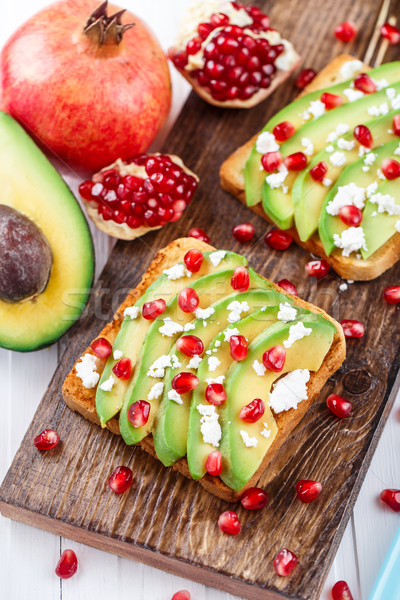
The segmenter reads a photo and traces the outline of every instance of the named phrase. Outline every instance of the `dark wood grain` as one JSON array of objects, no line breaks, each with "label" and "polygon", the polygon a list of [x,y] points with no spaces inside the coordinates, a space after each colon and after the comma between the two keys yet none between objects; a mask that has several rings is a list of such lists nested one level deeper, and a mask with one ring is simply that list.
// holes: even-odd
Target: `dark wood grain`
[{"label": "dark wood grain", "polygon": [[[383,287],[400,281],[400,264],[373,282],[349,285],[347,292],[339,293],[340,279],[332,272],[321,281],[304,277],[304,265],[310,256],[295,246],[285,253],[268,250],[262,240],[268,225],[220,189],[217,174],[222,161],[261,127],[270,115],[296,95],[291,83],[278,90],[269,100],[249,111],[231,111],[212,108],[191,94],[164,148],[179,155],[202,178],[197,197],[179,222],[133,243],[118,243],[93,293],[85,314],[68,334],[65,353],[0,490],[0,510],[4,515],[124,556],[130,557],[253,600],[288,598],[300,600],[317,600],[399,385],[400,345],[399,308],[385,304],[381,299]],[[135,286],[157,250],[176,237],[184,235],[192,225],[205,227],[214,245],[245,253],[253,267],[274,281],[286,277],[295,283],[302,297],[324,308],[336,318],[358,318],[367,326],[364,338],[348,342],[348,359],[340,371],[326,384],[321,397],[280,451],[261,480],[272,498],[265,510],[253,513],[237,508],[243,527],[239,537],[222,536],[216,525],[219,514],[229,506],[206,492],[202,487],[166,468],[139,449],[126,447],[121,440],[72,413],[61,400],[61,384],[77,357],[110,317],[130,287]],[[350,18],[358,24],[362,34],[345,49],[363,58],[382,3],[372,0],[281,1],[258,3],[269,10],[273,24],[291,39],[306,59],[305,65],[320,68],[344,49],[332,36],[333,25]],[[135,482],[129,493],[117,497],[107,486],[108,474],[119,464],[132,466]],[[299,557],[299,566],[289,578],[278,578],[272,568],[272,560],[282,546],[290,547]],[[352,417],[344,422],[331,417],[324,400],[331,391],[344,394],[355,403]],[[318,501],[308,506],[295,499],[294,484],[303,477],[321,480],[324,490]],[[47,455],[37,452],[31,441],[45,426],[58,429],[62,443]],[[258,242],[240,246],[231,235],[231,227],[242,220],[255,223]],[[392,14],[400,13],[400,1],[392,2]],[[396,48],[392,48],[386,59],[395,58]]]}]

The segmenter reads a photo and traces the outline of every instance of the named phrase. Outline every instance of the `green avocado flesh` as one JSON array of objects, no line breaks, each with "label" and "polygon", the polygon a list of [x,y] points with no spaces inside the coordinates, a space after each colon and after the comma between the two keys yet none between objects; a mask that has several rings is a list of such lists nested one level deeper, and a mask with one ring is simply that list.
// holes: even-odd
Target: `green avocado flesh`
[{"label": "green avocado flesh", "polygon": [[[10,207],[34,223],[46,239],[51,250],[52,260],[50,275],[44,290],[31,299],[15,302],[0,301],[0,346],[17,351],[31,351],[50,345],[60,338],[80,316],[86,304],[92,283],[94,270],[94,251],[89,227],[77,201],[61,177],[38,147],[16,121],[7,114],[0,112],[0,145],[3,150],[0,165],[1,193],[0,204]],[[0,278],[4,277],[1,263],[5,258],[0,255]]]}]

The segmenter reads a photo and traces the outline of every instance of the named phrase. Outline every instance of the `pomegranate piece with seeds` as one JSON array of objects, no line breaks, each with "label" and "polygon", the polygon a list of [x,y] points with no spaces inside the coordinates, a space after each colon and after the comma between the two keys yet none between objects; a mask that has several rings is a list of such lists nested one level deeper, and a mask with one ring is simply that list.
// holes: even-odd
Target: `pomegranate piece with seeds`
[{"label": "pomegranate piece with seeds", "polygon": [[291,573],[298,563],[297,556],[292,552],[286,548],[282,548],[277,555],[274,560],[274,567],[275,571],[279,576],[283,577],[287,576]]},{"label": "pomegranate piece with seeds", "polygon": [[241,529],[241,525],[237,513],[233,511],[227,510],[221,514],[218,520],[218,525],[222,532],[233,535],[239,534]]},{"label": "pomegranate piece with seeds", "polygon": [[242,335],[231,335],[230,340],[230,354],[232,359],[236,361],[241,361],[245,359],[247,355],[247,342],[246,338]]},{"label": "pomegranate piece with seeds", "polygon": [[288,249],[291,244],[293,240],[291,236],[287,232],[277,229],[273,229],[265,235],[264,240],[267,246],[273,249],[280,250],[284,250]]},{"label": "pomegranate piece with seeds", "polygon": [[298,76],[297,77],[296,82],[295,84],[298,89],[302,90],[315,78],[317,74],[315,70],[311,68],[308,68],[301,70]]},{"label": "pomegranate piece with seeds", "polygon": [[187,235],[188,237],[192,237],[201,241],[208,243],[210,242],[210,239],[203,229],[196,227],[190,229]]},{"label": "pomegranate piece with seeds", "polygon": [[310,170],[310,174],[313,180],[317,181],[318,182],[323,182],[325,176],[328,171],[328,167],[325,161],[320,161]]},{"label": "pomegranate piece with seeds", "polygon": [[382,162],[381,166],[383,174],[388,180],[392,180],[400,177],[400,163],[393,159],[386,158]]},{"label": "pomegranate piece with seeds", "polygon": [[129,467],[123,466],[118,466],[112,473],[110,477],[108,482],[111,489],[116,493],[122,493],[126,491],[131,485],[133,480],[133,476],[132,471]]},{"label": "pomegranate piece with seeds", "polygon": [[113,366],[112,371],[119,379],[124,380],[129,380],[131,376],[132,372],[132,361],[127,357],[122,358]]},{"label": "pomegranate piece with seeds", "polygon": [[256,398],[240,410],[239,417],[242,421],[249,423],[254,423],[258,421],[263,415],[265,411],[265,406],[264,402],[260,399]]},{"label": "pomegranate piece with seeds", "polygon": [[326,110],[330,110],[342,105],[344,103],[344,99],[340,96],[335,94],[332,94],[328,92],[324,92],[321,96],[321,100],[325,106]]},{"label": "pomegranate piece with seeds", "polygon": [[166,303],[164,299],[156,299],[156,300],[145,303],[142,308],[142,315],[145,319],[150,320],[154,320],[163,313],[166,309]]},{"label": "pomegranate piece with seeds", "polygon": [[333,586],[332,591],[332,600],[353,600],[353,597],[350,591],[348,584],[344,581],[339,581]]},{"label": "pomegranate piece with seeds", "polygon": [[340,396],[336,394],[330,394],[326,400],[327,406],[332,413],[339,418],[345,418],[349,416],[351,412],[352,408],[352,403]]},{"label": "pomegranate piece with seeds", "polygon": [[354,128],[354,130],[353,134],[356,140],[363,146],[368,147],[366,148],[371,148],[373,144],[373,140],[371,132],[367,126],[363,125],[359,125]]},{"label": "pomegranate piece with seeds", "polygon": [[354,23],[349,21],[346,21],[341,23],[335,28],[334,33],[335,37],[339,40],[343,42],[348,42],[354,40],[358,32],[356,27]]},{"label": "pomegranate piece with seeds", "polygon": [[389,42],[391,45],[395,45],[400,44],[400,29],[397,27],[388,23],[384,23],[382,26],[380,31],[382,36],[386,38]]},{"label": "pomegranate piece with seeds", "polygon": [[253,223],[242,223],[237,225],[232,228],[232,233],[236,240],[243,243],[252,240],[255,230]]},{"label": "pomegranate piece with seeds", "polygon": [[389,286],[384,289],[383,293],[383,297],[386,302],[393,305],[396,304],[400,303],[400,286]]},{"label": "pomegranate piece with seeds", "polygon": [[204,258],[203,254],[200,250],[192,249],[187,252],[184,257],[185,267],[192,273],[197,273],[200,269],[202,265]]},{"label": "pomegranate piece with seeds", "polygon": [[296,492],[299,499],[304,502],[307,503],[312,501],[318,497],[322,490],[322,486],[319,482],[311,480],[300,480],[296,485]]},{"label": "pomegranate piece with seeds", "polygon": [[283,121],[274,127],[272,132],[278,142],[283,142],[290,138],[295,132],[295,126],[288,121]]},{"label": "pomegranate piece with seeds", "polygon": [[275,151],[273,152],[269,152],[262,155],[261,162],[263,169],[269,173],[273,173],[281,165],[283,161],[283,157],[279,151]]},{"label": "pomegranate piece with seeds", "polygon": [[354,86],[357,90],[361,91],[366,94],[371,94],[377,91],[377,86],[375,82],[365,73],[361,73],[355,77],[354,82]]},{"label": "pomegranate piece with seeds", "polygon": [[289,171],[300,171],[307,167],[307,159],[306,155],[302,152],[297,152],[288,156],[284,159],[284,163]]},{"label": "pomegranate piece with seeds", "polygon": [[233,289],[237,291],[242,292],[246,291],[249,287],[250,283],[250,279],[248,271],[244,266],[240,266],[235,268],[233,275],[231,279],[231,285]]},{"label": "pomegranate piece with seeds", "polygon": [[396,512],[400,512],[400,490],[392,489],[384,489],[380,495],[380,499],[389,506],[392,510]]},{"label": "pomegranate piece with seeds", "polygon": [[349,226],[354,227],[359,226],[361,222],[363,217],[362,212],[359,208],[353,205],[344,205],[339,210],[339,216],[343,223]]},{"label": "pomegranate piece with seeds", "polygon": [[177,221],[186,207],[191,201],[198,184],[198,177],[188,169],[178,157],[164,154],[137,155],[126,161],[118,160],[110,166],[95,174],[91,180],[84,181],[79,188],[80,194],[90,216],[98,228],[115,237],[128,240],[142,235],[151,229],[163,227],[166,223]]},{"label": "pomegranate piece with seeds", "polygon": [[180,352],[190,357],[197,356],[202,354],[204,350],[204,346],[202,340],[196,336],[192,335],[186,335],[179,338],[176,343],[177,349]]},{"label": "pomegranate piece with seeds", "polygon": [[293,283],[286,279],[283,279],[277,282],[278,287],[279,286],[283,289],[288,293],[294,295],[298,295],[297,289]]},{"label": "pomegranate piece with seeds", "polygon": [[311,277],[315,277],[319,279],[326,275],[330,271],[330,267],[328,263],[324,258],[320,260],[316,260],[310,261],[306,263],[305,268],[306,274]]},{"label": "pomegranate piece with seeds", "polygon": [[110,342],[105,338],[101,337],[94,340],[90,346],[96,356],[104,359],[108,358],[111,354],[112,350],[112,346]]},{"label": "pomegranate piece with seeds", "polygon": [[199,380],[197,376],[190,372],[181,372],[176,375],[172,380],[171,385],[174,390],[179,394],[184,394],[196,388],[199,384]]},{"label": "pomegranate piece with seeds", "polygon": [[264,353],[262,359],[263,364],[267,370],[274,372],[281,372],[284,366],[286,359],[286,351],[284,347],[280,345],[275,345]]},{"label": "pomegranate piece with seeds", "polygon": [[251,487],[245,491],[241,498],[241,502],[242,506],[248,510],[257,510],[265,507],[269,500],[269,496],[263,489],[255,487]]},{"label": "pomegranate piece with seeds", "polygon": [[128,419],[133,427],[138,428],[143,426],[148,422],[151,407],[150,403],[144,400],[140,400],[133,403],[130,407],[128,411]]},{"label": "pomegranate piece with seeds", "polygon": [[227,395],[225,390],[222,384],[218,383],[212,383],[207,386],[205,393],[206,400],[211,404],[215,406],[218,406],[225,402]]},{"label": "pomegranate piece with seeds", "polygon": [[188,590],[180,590],[174,594],[171,600],[191,600],[191,596]]},{"label": "pomegranate piece with seeds", "polygon": [[181,310],[186,313],[192,313],[198,308],[200,300],[196,292],[193,288],[185,288],[179,292],[178,297],[178,304]]},{"label": "pomegranate piece with seeds", "polygon": [[46,429],[41,432],[38,436],[34,438],[34,444],[38,449],[42,451],[46,451],[52,449],[58,444],[59,440],[59,434],[54,430],[50,429]]},{"label": "pomegranate piece with seeds", "polygon": [[56,575],[62,579],[68,579],[73,576],[76,572],[78,567],[78,561],[76,555],[74,551],[70,549],[67,549],[63,551],[57,564],[55,570]]},{"label": "pomegranate piece with seeds", "polygon": [[215,476],[219,476],[222,472],[223,467],[222,466],[222,454],[218,451],[212,451],[208,456],[205,465],[206,470],[210,475]]},{"label": "pomegranate piece with seeds", "polygon": [[363,337],[365,331],[364,326],[360,321],[356,320],[349,319],[345,319],[340,322],[343,329],[344,334],[346,338],[358,338]]}]

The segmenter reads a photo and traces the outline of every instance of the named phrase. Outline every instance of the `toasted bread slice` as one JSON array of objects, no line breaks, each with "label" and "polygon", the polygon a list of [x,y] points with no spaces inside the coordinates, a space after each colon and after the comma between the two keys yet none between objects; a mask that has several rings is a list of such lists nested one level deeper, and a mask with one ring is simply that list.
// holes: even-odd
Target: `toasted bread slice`
[{"label": "toasted bread slice", "polygon": [[[320,257],[325,258],[336,272],[342,277],[352,280],[373,280],[396,263],[400,258],[400,234],[396,234],[380,248],[368,260],[360,260],[350,257],[343,257],[338,250],[329,257],[326,256],[322,243],[316,234],[306,242],[300,241],[296,228],[291,228],[288,232],[299,246]],[[222,187],[246,205],[244,173],[245,165],[257,138],[258,133],[242,146],[237,149],[222,165],[220,171],[220,178]],[[355,58],[349,55],[340,55],[325,67],[304,90],[301,95],[342,82],[343,78],[340,74],[340,69],[343,64]],[[252,211],[260,215],[268,222],[272,222],[265,213],[260,203],[250,208]],[[370,66],[364,65],[363,70],[368,70]]]},{"label": "toasted bread slice", "polygon": [[[345,357],[346,346],[342,328],[336,321],[322,310],[296,297],[294,301],[295,305],[322,314],[335,324],[337,330],[332,345],[321,366],[317,372],[312,372],[308,385],[308,400],[302,401],[297,409],[277,414],[275,417],[278,428],[278,433],[272,445],[266,454],[260,467],[246,487],[250,487],[256,483],[274,456],[277,451],[300,421],[310,406],[318,396],[321,389],[327,380],[341,365]],[[136,288],[131,291],[114,316],[113,321],[104,327],[99,336],[104,337],[113,343],[121,325],[125,308],[132,305],[164,270],[181,261],[188,250],[194,248],[204,251],[213,250],[213,247],[193,238],[182,238],[174,241],[165,248],[159,251],[149,268]],[[79,413],[92,422],[100,425],[96,410],[95,400],[96,388],[88,389],[83,386],[81,380],[76,375],[75,366],[67,376],[62,389],[64,400],[71,409]],[[214,495],[231,502],[236,502],[244,491],[237,492],[226,486],[219,478],[208,475],[198,481],[201,485]],[[181,459],[171,467],[190,479],[190,474],[186,459]],[[152,437],[148,435],[140,444],[141,448],[156,458]],[[118,418],[113,418],[107,424],[107,428],[115,434],[119,434]],[[102,371],[106,361],[98,359],[98,372]],[[83,353],[93,353],[89,346]],[[285,293],[280,287],[274,286],[276,290]]]}]

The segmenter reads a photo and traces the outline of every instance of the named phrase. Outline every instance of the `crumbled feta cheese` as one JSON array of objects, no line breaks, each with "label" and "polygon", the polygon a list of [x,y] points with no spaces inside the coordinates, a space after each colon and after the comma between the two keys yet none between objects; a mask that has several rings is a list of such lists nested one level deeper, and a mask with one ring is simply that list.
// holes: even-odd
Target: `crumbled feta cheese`
[{"label": "crumbled feta cheese", "polygon": [[181,405],[183,404],[183,401],[180,395],[174,389],[170,389],[172,390],[168,391],[168,399],[169,399]]},{"label": "crumbled feta cheese", "polygon": [[301,140],[301,144],[304,149],[304,153],[309,156],[313,155],[314,150],[314,146],[311,140],[311,139],[304,137]]},{"label": "crumbled feta cheese", "polygon": [[326,140],[328,144],[333,142],[335,141],[341,136],[347,133],[350,129],[348,125],[344,123],[339,123],[336,127],[334,131],[330,132]]},{"label": "crumbled feta cheese", "polygon": [[315,119],[321,116],[326,112],[326,108],[324,103],[320,100],[310,101],[310,107],[309,105],[308,111],[314,118]]},{"label": "crumbled feta cheese", "polygon": [[332,153],[334,150],[334,146],[331,144],[330,144],[326,147],[326,151],[329,153]]},{"label": "crumbled feta cheese", "polygon": [[372,152],[369,152],[369,153],[365,155],[364,162],[365,165],[371,166],[375,161],[378,155]]},{"label": "crumbled feta cheese", "polygon": [[198,412],[202,415],[200,420],[201,426],[201,431],[204,443],[208,443],[215,447],[218,447],[222,434],[221,427],[219,423],[218,416],[215,405],[209,405],[199,404],[197,407]]},{"label": "crumbled feta cheese", "polygon": [[215,371],[217,368],[221,363],[221,362],[217,357],[213,356],[212,356],[208,358],[208,370],[211,372]]},{"label": "crumbled feta cheese", "polygon": [[76,363],[76,371],[77,377],[81,379],[82,383],[85,388],[90,389],[96,386],[99,380],[100,376],[96,369],[97,363],[97,359],[94,355],[87,353],[80,358],[80,362]]},{"label": "crumbled feta cheese", "polygon": [[389,111],[389,106],[387,102],[383,102],[380,106],[374,105],[367,109],[368,114],[369,114],[376,117],[386,115]]},{"label": "crumbled feta cheese", "polygon": [[367,251],[366,242],[364,232],[362,227],[351,227],[346,229],[340,234],[334,234],[334,242],[335,246],[342,249],[342,255],[346,257],[350,256],[351,253],[360,250],[361,248]]},{"label": "crumbled feta cheese", "polygon": [[331,179],[324,177],[322,182],[325,187],[328,187],[332,185],[333,181]]},{"label": "crumbled feta cheese", "polygon": [[278,188],[282,186],[289,172],[285,165],[283,163],[279,166],[278,171],[266,176],[265,180],[272,189]]},{"label": "crumbled feta cheese", "polygon": [[221,261],[225,258],[226,254],[226,251],[220,250],[215,252],[214,252],[209,255],[209,258],[214,267],[218,267]]},{"label": "crumbled feta cheese", "polygon": [[159,331],[163,336],[172,337],[177,333],[183,332],[183,328],[184,329],[182,325],[174,321],[169,317],[165,317],[167,318],[163,319],[164,325],[159,328]]},{"label": "crumbled feta cheese", "polygon": [[137,318],[139,315],[140,311],[139,307],[133,306],[131,307],[127,307],[124,312],[124,317],[128,317],[133,320]]},{"label": "crumbled feta cheese", "polygon": [[400,232],[400,220],[396,222],[395,227],[396,231],[399,232]]},{"label": "crumbled feta cheese", "polygon": [[260,432],[260,436],[261,435],[267,439],[270,437],[271,433],[271,431],[268,426],[268,423],[265,423],[264,421],[263,426],[264,424],[264,429]]},{"label": "crumbled feta cheese", "polygon": [[165,367],[171,367],[171,360],[170,356],[166,355],[162,355],[150,366],[146,376],[156,378],[163,378],[165,374]]},{"label": "crumbled feta cheese", "polygon": [[264,376],[266,369],[264,365],[257,360],[255,360],[252,365],[253,368],[255,372],[258,376]]},{"label": "crumbled feta cheese", "polygon": [[364,172],[368,172],[370,171],[370,167],[366,166],[363,166],[362,169]]},{"label": "crumbled feta cheese", "polygon": [[213,313],[214,315],[215,310],[213,307],[209,307],[204,309],[198,308],[194,311],[196,318],[201,319],[208,319]]},{"label": "crumbled feta cheese", "polygon": [[378,91],[388,86],[389,84],[387,80],[383,78],[380,80],[373,80],[377,87],[377,89]]},{"label": "crumbled feta cheese", "polygon": [[399,145],[395,150],[393,154],[396,155],[400,156],[400,143]]},{"label": "crumbled feta cheese", "polygon": [[215,347],[217,348],[221,346],[221,342],[220,340],[216,340],[215,343]]},{"label": "crumbled feta cheese", "polygon": [[385,180],[385,177],[381,169],[378,168],[377,171],[377,177],[380,179]]},{"label": "crumbled feta cheese", "polygon": [[348,289],[348,285],[344,282],[339,285],[339,290],[342,291],[346,291]]},{"label": "crumbled feta cheese", "polygon": [[210,385],[215,383],[222,384],[225,378],[225,376],[223,375],[221,375],[215,378],[206,378],[205,381],[208,385]]},{"label": "crumbled feta cheese", "polygon": [[277,314],[277,318],[282,321],[286,323],[295,320],[297,315],[297,310],[287,302],[283,303],[280,303],[279,308],[279,310]]},{"label": "crumbled feta cheese", "polygon": [[377,191],[378,187],[378,183],[376,182],[374,182],[367,186],[366,190],[366,194],[367,198],[370,198],[372,194],[373,194]]},{"label": "crumbled feta cheese", "polygon": [[341,77],[345,80],[353,78],[355,74],[359,72],[363,69],[363,64],[361,60],[355,59],[356,60],[351,60],[344,63],[341,67],[339,72]]},{"label": "crumbled feta cheese", "polygon": [[378,215],[377,211],[373,211],[375,212],[371,213],[371,217],[376,217]]},{"label": "crumbled feta cheese", "polygon": [[330,155],[329,158],[330,161],[333,166],[338,167],[344,165],[346,162],[346,156],[343,152],[337,151],[336,151]]},{"label": "crumbled feta cheese", "polygon": [[99,386],[101,390],[106,391],[106,392],[111,391],[114,385],[115,381],[114,377],[112,375]]},{"label": "crumbled feta cheese", "polygon": [[178,358],[174,353],[171,358],[171,367],[172,369],[176,369],[181,367],[181,364]]},{"label": "crumbled feta cheese", "polygon": [[400,205],[396,205],[396,199],[389,194],[374,193],[370,198],[370,203],[377,204],[378,208],[378,213],[382,213],[387,212],[390,216],[396,215],[400,215]]},{"label": "crumbled feta cheese", "polygon": [[196,355],[197,356],[192,357],[187,366],[188,366],[189,369],[198,369],[202,360],[202,358],[201,357]]},{"label": "crumbled feta cheese", "polygon": [[122,358],[123,354],[124,353],[119,350],[114,350],[113,354],[113,358],[116,360],[118,360]]},{"label": "crumbled feta cheese", "polygon": [[187,332],[195,329],[195,325],[193,323],[189,322],[184,325],[184,332]]},{"label": "crumbled feta cheese", "polygon": [[386,93],[386,95],[389,100],[393,100],[395,98],[396,94],[396,90],[393,88],[388,88],[385,93]]},{"label": "crumbled feta cheese", "polygon": [[337,142],[337,146],[342,150],[350,151],[351,150],[355,147],[355,141],[353,140],[346,140],[343,138],[339,138]]},{"label": "crumbled feta cheese", "polygon": [[229,328],[224,331],[224,341],[230,341],[231,336],[235,335],[239,335],[239,330],[236,328]]},{"label": "crumbled feta cheese", "polygon": [[243,430],[240,430],[240,434],[242,438],[243,442],[246,447],[257,447],[258,443],[257,438],[255,437],[250,437],[247,431]]},{"label": "crumbled feta cheese", "polygon": [[256,150],[261,154],[272,152],[279,150],[279,145],[276,140],[274,135],[270,132],[266,131],[260,134],[257,139],[256,144]]},{"label": "crumbled feta cheese", "polygon": [[235,323],[241,319],[241,312],[249,312],[249,306],[246,301],[240,302],[236,300],[228,304],[227,310],[231,311],[228,317],[228,323]]},{"label": "crumbled feta cheese", "polygon": [[357,186],[353,181],[351,183],[343,186],[339,186],[338,190],[333,199],[328,204],[326,208],[327,213],[333,216],[338,215],[340,208],[349,205],[353,205],[362,210],[365,205],[366,190],[364,188]]},{"label": "crumbled feta cheese", "polygon": [[167,277],[168,279],[173,281],[182,278],[186,276],[189,277],[191,276],[191,272],[187,270],[184,264],[182,263],[178,263],[167,269],[166,268],[163,272]]},{"label": "crumbled feta cheese", "polygon": [[159,398],[162,395],[164,387],[164,383],[162,382],[158,382],[152,385],[147,397],[149,401],[150,400],[151,400]]},{"label": "crumbled feta cheese", "polygon": [[365,95],[364,94],[361,90],[357,90],[352,88],[345,88],[342,93],[346,96],[349,102],[353,102],[363,97]]},{"label": "crumbled feta cheese", "polygon": [[370,151],[370,149],[369,148],[362,145],[360,145],[359,148],[358,154],[360,158],[362,157]]},{"label": "crumbled feta cheese", "polygon": [[289,335],[288,339],[283,342],[284,348],[290,348],[295,342],[304,338],[308,336],[312,333],[312,328],[306,328],[300,320],[299,322],[291,326],[289,330]]},{"label": "crumbled feta cheese", "polygon": [[289,373],[277,381],[269,395],[270,405],[273,411],[277,414],[290,409],[297,409],[299,403],[308,398],[307,389],[307,385],[306,385],[310,378],[310,372],[306,369],[298,369]]}]

